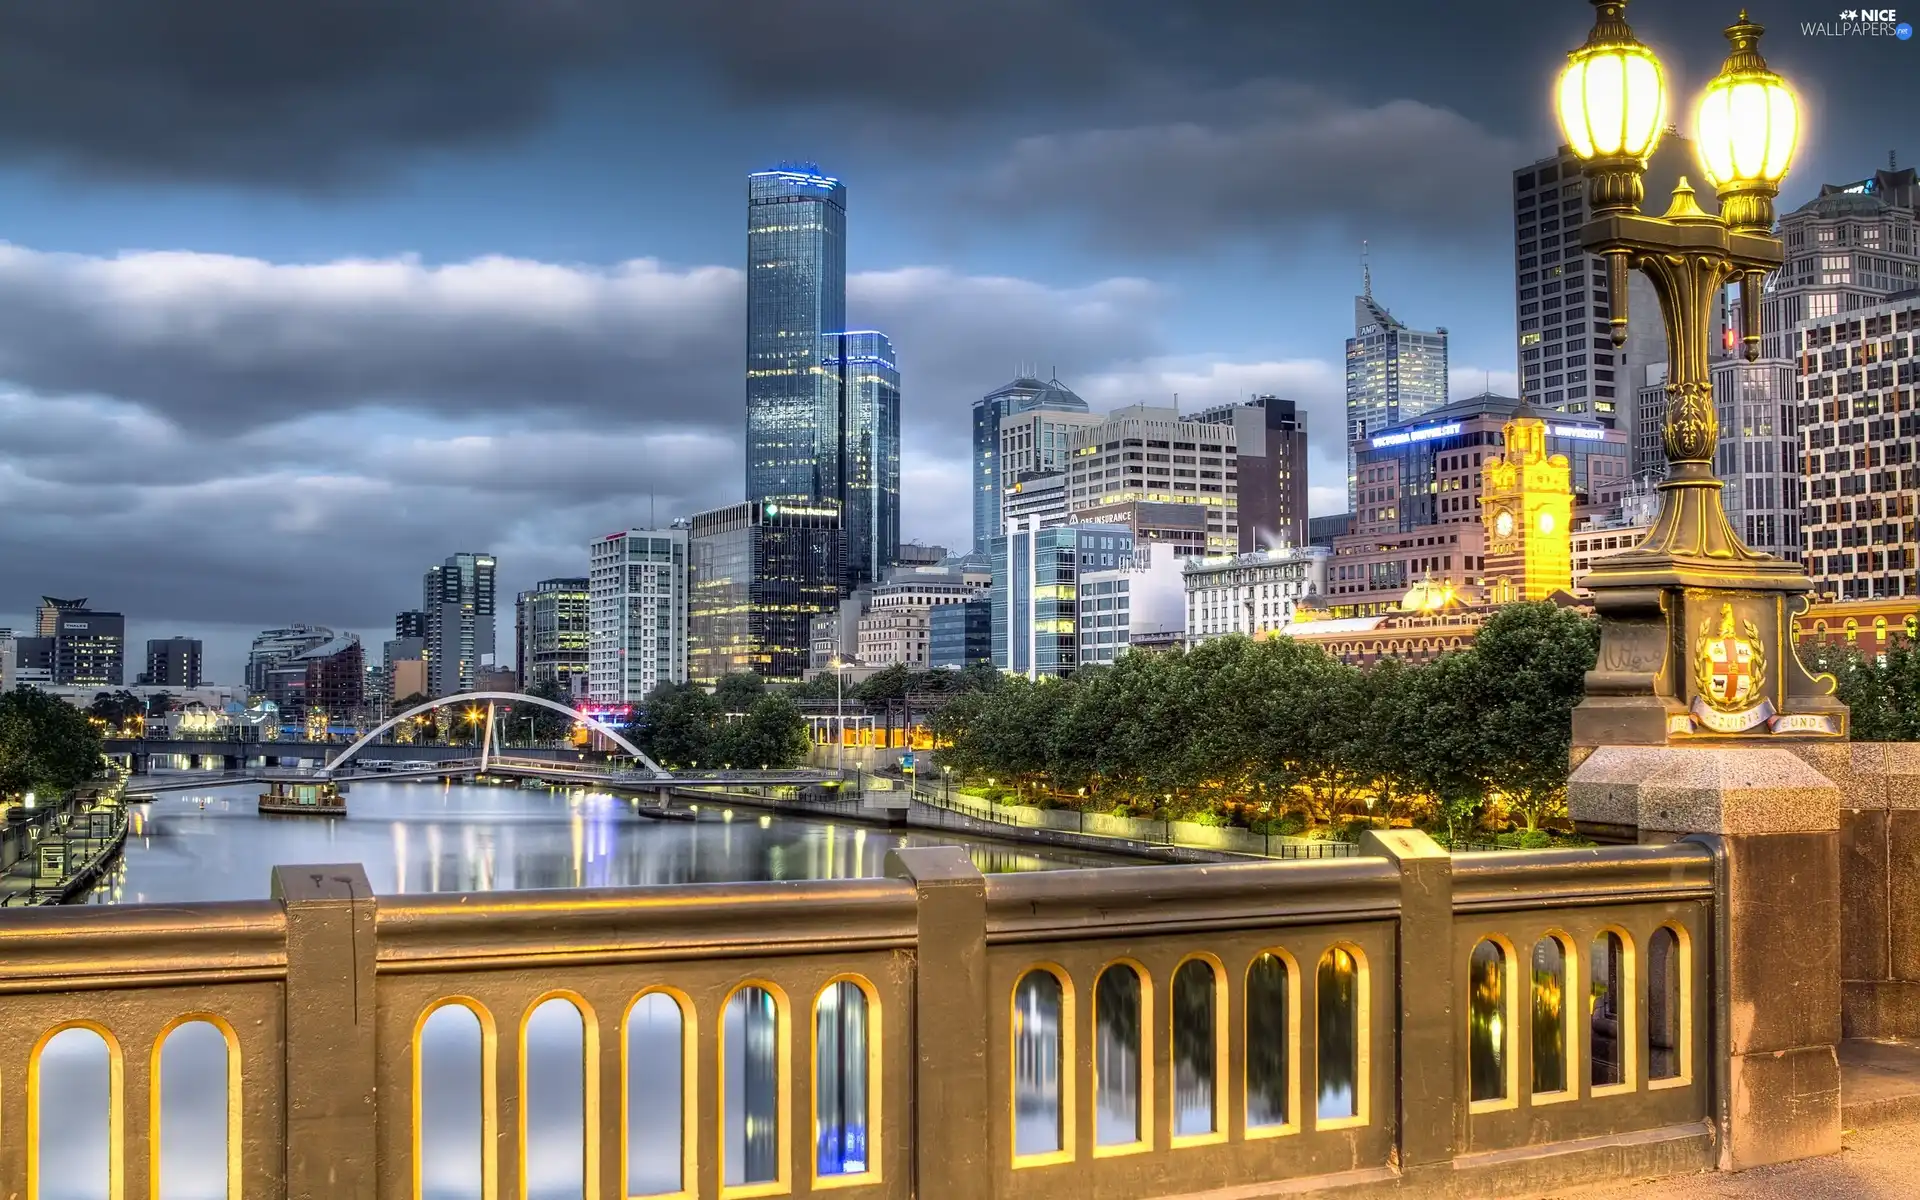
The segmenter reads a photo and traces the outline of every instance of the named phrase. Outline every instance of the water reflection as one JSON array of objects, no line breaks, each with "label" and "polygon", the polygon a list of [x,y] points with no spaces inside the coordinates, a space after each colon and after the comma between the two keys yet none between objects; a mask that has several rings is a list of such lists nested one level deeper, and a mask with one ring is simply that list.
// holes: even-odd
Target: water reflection
[{"label": "water reflection", "polygon": [[108,1200],[110,1177],[109,1151],[111,1096],[111,1061],[108,1046],[96,1031],[71,1027],[53,1036],[42,1048],[37,1061],[38,1085],[33,1102],[38,1105],[37,1200]]},{"label": "water reflection", "polygon": [[1059,1151],[1064,1146],[1061,1083],[1063,1067],[1062,1020],[1063,991],[1060,979],[1049,971],[1035,968],[1022,977],[1016,988],[1012,1018],[1014,1065],[1015,1155],[1032,1155]]},{"label": "water reflection", "polygon": [[528,1017],[524,1032],[527,1073],[520,1112],[527,1146],[526,1200],[584,1200],[587,1188],[587,1119],[586,1022],[571,1000],[556,998],[542,1002]]},{"label": "water reflection", "polygon": [[1648,1070],[1650,1079],[1672,1079],[1681,1075],[1682,1002],[1681,969],[1683,958],[1678,937],[1673,929],[1663,926],[1654,932],[1648,944],[1649,1055]]},{"label": "water reflection", "polygon": [[778,1178],[779,1085],[778,1075],[779,1015],[777,999],[766,989],[749,985],[736,991],[726,1005],[723,1029],[724,1148],[725,1182],[728,1186],[774,1182]]},{"label": "water reflection", "polygon": [[641,997],[632,1007],[627,1020],[627,1194],[633,1196],[658,1195],[683,1191],[684,1150],[683,1136],[685,1070],[683,1017],[679,1004],[666,993],[654,992]]},{"label": "water reflection", "polygon": [[1247,1123],[1251,1128],[1285,1125],[1289,1122],[1291,1091],[1290,1065],[1292,1020],[1290,991],[1291,979],[1288,963],[1272,953],[1262,953],[1249,968],[1246,987],[1247,1057]]},{"label": "water reflection", "polygon": [[1134,968],[1124,963],[1107,967],[1099,977],[1095,990],[1096,1024],[1095,1034],[1096,1144],[1123,1145],[1141,1141],[1141,1089],[1142,1025],[1140,976]]},{"label": "water reflection", "polygon": [[1215,1127],[1215,1097],[1217,1048],[1216,1007],[1217,977],[1212,963],[1196,958],[1181,965],[1174,974],[1172,988],[1174,1101],[1173,1130],[1175,1137],[1211,1133]]},{"label": "water reflection", "polygon": [[228,1045],[224,1032],[210,1022],[197,1020],[184,1023],[168,1034],[161,1048],[158,1083],[160,1102],[158,1114],[159,1161],[156,1194],[159,1200],[226,1200],[229,1195],[228,1094],[229,1076]]},{"label": "water reflection", "polygon": [[1318,965],[1316,983],[1316,1013],[1318,1098],[1317,1115],[1322,1121],[1358,1116],[1359,1022],[1359,969],[1355,954],[1343,947],[1333,947],[1323,955]]},{"label": "water reflection", "polygon": [[265,898],[274,863],[359,862],[379,894],[880,876],[887,852],[905,845],[963,844],[982,872],[1121,865],[1128,861],[1100,855],[972,841],[958,835],[902,832],[740,810],[731,821],[711,805],[702,805],[696,822],[659,822],[637,816],[630,800],[603,793],[487,786],[367,781],[353,784],[345,819],[256,815],[256,788],[227,788],[201,795],[167,795],[136,807],[125,860],[89,898],[96,903]]},{"label": "water reflection", "polygon": [[1620,936],[1613,932],[1603,932],[1594,939],[1591,946],[1590,1045],[1591,1069],[1590,1082],[1593,1087],[1616,1085],[1623,1081],[1621,1050],[1621,1013],[1624,946]]},{"label": "water reflection", "polygon": [[1536,1093],[1555,1093],[1568,1090],[1568,1030],[1565,1000],[1567,951],[1559,937],[1550,935],[1539,939],[1534,949],[1532,963],[1532,1090]]},{"label": "water reflection", "polygon": [[419,1187],[422,1200],[481,1200],[484,1194],[483,1180],[485,1135],[483,1114],[484,1060],[483,1026],[477,1013],[462,1004],[448,1004],[434,1010],[421,1026],[417,1041],[419,1104]]},{"label": "water reflection", "polygon": [[1469,1063],[1470,1067],[1470,1100],[1477,1101],[1505,1099],[1506,1093],[1506,961],[1503,947],[1488,938],[1475,945],[1470,957]]},{"label": "water reflection", "polygon": [[866,995],[856,983],[844,980],[829,985],[816,1004],[816,1130],[817,1170],[820,1175],[859,1174],[868,1170],[868,1007]]}]

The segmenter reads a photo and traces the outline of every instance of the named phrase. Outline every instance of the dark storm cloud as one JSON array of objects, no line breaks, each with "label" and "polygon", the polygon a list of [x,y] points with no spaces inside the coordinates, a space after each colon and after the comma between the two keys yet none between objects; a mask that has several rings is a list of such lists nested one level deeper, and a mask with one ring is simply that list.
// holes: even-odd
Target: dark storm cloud
[{"label": "dark storm cloud", "polygon": [[1223,238],[1249,237],[1287,241],[1337,225],[1339,233],[1445,234],[1449,239],[1505,240],[1506,173],[1521,154],[1518,146],[1451,111],[1405,99],[1359,107],[1298,85],[1259,84],[1208,101],[1194,118],[1022,139],[985,179],[973,198],[1003,211],[1050,212],[1084,219],[1083,234],[1134,252],[1183,254]]},{"label": "dark storm cloud", "polygon": [[526,131],[548,116],[559,82],[601,71],[608,80],[664,68],[691,68],[743,102],[791,98],[795,73],[804,75],[809,97],[946,110],[1011,86],[1033,98],[1095,83],[1113,73],[1118,45],[1081,18],[1078,0],[691,0],[35,0],[0,0],[0,152],[108,176],[225,181],[301,189],[330,189],[378,180],[409,152],[493,141]]}]

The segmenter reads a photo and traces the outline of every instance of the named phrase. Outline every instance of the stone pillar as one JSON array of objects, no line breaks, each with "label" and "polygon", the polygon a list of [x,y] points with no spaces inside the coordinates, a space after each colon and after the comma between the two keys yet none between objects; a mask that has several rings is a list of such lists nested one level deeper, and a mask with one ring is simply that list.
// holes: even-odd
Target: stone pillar
[{"label": "stone pillar", "polygon": [[1436,965],[1436,953],[1444,963],[1454,941],[1450,856],[1421,831],[1404,829],[1370,830],[1363,834],[1359,854],[1393,860],[1400,870],[1400,915],[1397,945],[1398,1012],[1399,1150],[1401,1169],[1410,1179],[1439,1168],[1451,1173],[1456,1147],[1464,1142],[1466,1111],[1453,1069],[1430,1069],[1430,1065],[1456,1063],[1455,981],[1451,970]]},{"label": "stone pillar", "polygon": [[331,1200],[374,1200],[376,1193],[376,1120],[375,899],[362,867],[355,864],[275,867],[272,894],[286,909],[287,973],[285,987],[285,1194],[289,1197],[327,1197]]},{"label": "stone pillar", "polygon": [[918,908],[915,984],[915,1091],[912,1127],[907,1131],[913,1142],[915,1194],[923,1200],[988,1200],[993,1194],[995,1172],[991,1157],[990,1123],[1001,1109],[993,1103],[987,1062],[989,1001],[987,981],[984,879],[959,847],[900,848],[887,854],[886,876],[911,881],[916,888]]},{"label": "stone pillar", "polygon": [[1709,1058],[1722,1169],[1735,1170],[1840,1151],[1840,1082],[1836,1048],[1841,1036],[1839,837],[1840,789],[1795,753],[1770,747],[1601,747],[1572,774],[1568,804],[1577,824],[1631,832],[1642,843],[1687,839],[1713,846],[1718,857],[1713,946],[1703,957],[1712,991],[1713,1030]]}]

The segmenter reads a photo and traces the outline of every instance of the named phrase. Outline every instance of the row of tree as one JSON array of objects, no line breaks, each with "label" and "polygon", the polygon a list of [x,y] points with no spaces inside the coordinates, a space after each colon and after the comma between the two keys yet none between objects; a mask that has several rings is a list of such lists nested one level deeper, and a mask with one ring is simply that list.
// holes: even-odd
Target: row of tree
[{"label": "row of tree", "polygon": [[760,678],[747,673],[724,676],[712,693],[694,684],[662,684],[637,708],[623,733],[657,762],[670,768],[789,767],[803,762],[811,746],[807,723],[790,692],[768,689]]},{"label": "row of tree", "polygon": [[1470,649],[1412,667],[1391,659],[1363,669],[1343,664],[1316,647],[1285,639],[1220,638],[1185,652],[1125,655],[1111,668],[1084,670],[1067,679],[1032,681],[1017,676],[952,699],[934,718],[942,762],[964,776],[1045,800],[1168,815],[1300,816],[1319,823],[1364,814],[1433,820],[1456,829],[1471,823],[1489,803],[1497,803],[1530,828],[1563,811],[1573,708],[1596,656],[1598,632],[1594,619],[1544,603],[1509,605],[1487,621]]},{"label": "row of tree", "polygon": [[1847,646],[1820,646],[1804,659],[1811,670],[1833,674],[1837,682],[1836,695],[1850,709],[1850,737],[1856,742],[1920,742],[1920,650],[1902,638],[1897,638],[1884,653],[1868,659]]},{"label": "row of tree", "polygon": [[101,769],[102,734],[90,716],[57,697],[23,686],[0,695],[0,798],[10,799],[29,791],[58,796],[92,779]]}]

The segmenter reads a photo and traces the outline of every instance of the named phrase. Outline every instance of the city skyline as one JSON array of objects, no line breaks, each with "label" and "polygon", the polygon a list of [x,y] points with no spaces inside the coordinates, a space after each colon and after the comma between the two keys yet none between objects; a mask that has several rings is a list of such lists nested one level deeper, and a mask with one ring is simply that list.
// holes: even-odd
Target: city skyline
[{"label": "city skyline", "polygon": [[[1453,30],[1368,16],[1366,38],[1344,37],[1352,13],[1291,15],[1286,38],[1256,15],[1185,14],[1182,24],[1035,4],[1015,15],[1025,32],[1093,30],[1084,59],[1010,113],[988,86],[951,87],[950,67],[826,81],[817,97],[771,89],[742,47],[674,27],[682,62],[620,90],[593,71],[640,55],[625,16],[591,29],[558,21],[510,52],[531,70],[487,106],[456,68],[436,68],[405,95],[373,89],[367,107],[296,125],[288,155],[268,155],[185,100],[143,104],[136,73],[79,52],[67,84],[112,85],[126,112],[168,114],[169,136],[135,145],[76,110],[27,130],[0,122],[0,190],[9,196],[0,321],[0,553],[24,589],[0,601],[15,626],[38,591],[92,595],[128,616],[128,643],[183,633],[206,640],[209,678],[235,678],[236,645],[262,628],[303,619],[352,630],[377,646],[421,559],[478,546],[500,556],[507,595],[546,577],[578,574],[591,537],[740,498],[738,176],[801,153],[857,184],[846,324],[887,330],[902,351],[904,537],[968,546],[969,405],[1029,362],[1047,363],[1096,410],[1178,399],[1184,411],[1267,392],[1303,402],[1313,434],[1314,513],[1338,509],[1339,347],[1363,237],[1371,241],[1376,295],[1413,327],[1449,326],[1456,389],[1514,393],[1510,173],[1554,150],[1545,84],[1589,20],[1583,5]],[[1808,96],[1809,157],[1796,165],[1782,208],[1884,165],[1888,146],[1911,160],[1897,45],[1799,38],[1786,13],[1756,12],[1776,25],[1769,54]],[[1640,3],[1635,25],[1663,54],[1686,103],[1724,49],[1686,5]],[[879,13],[908,48],[953,41],[980,15],[934,5],[923,25]],[[683,88],[699,119],[677,133],[639,131],[642,93]],[[1464,80],[1450,64],[1471,39],[1474,55],[1522,64],[1510,76]],[[1123,153],[1166,169],[1147,224]],[[1444,169],[1445,193],[1410,206],[1400,173]],[[469,31],[475,47],[493,49],[525,31],[491,15]],[[1038,51],[1017,46],[976,78],[1020,77]],[[428,109],[464,111],[436,135],[392,117]],[[378,64],[347,61],[337,78],[393,84]],[[1206,159],[1168,134],[1184,122],[1211,135]],[[1361,130],[1362,160],[1324,137],[1341,127]],[[298,21],[303,5],[245,20]],[[1297,180],[1276,191],[1264,183],[1269,168]],[[313,79],[304,58],[277,75]]]}]

